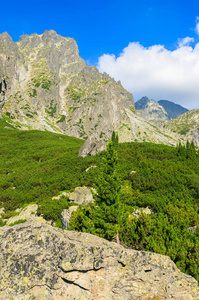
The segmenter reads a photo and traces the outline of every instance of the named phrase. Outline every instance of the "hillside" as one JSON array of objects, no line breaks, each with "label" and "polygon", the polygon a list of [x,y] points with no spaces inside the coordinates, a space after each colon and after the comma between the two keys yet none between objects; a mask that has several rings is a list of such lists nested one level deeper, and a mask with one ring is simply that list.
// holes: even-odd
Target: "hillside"
[{"label": "hillside", "polygon": [[177,134],[180,138],[182,141],[183,139],[185,144],[186,140],[192,141],[192,139],[197,147],[199,146],[199,109],[194,109],[196,110],[191,110],[185,113],[177,118],[173,120],[162,122],[156,122],[156,127],[157,125],[160,129],[163,128],[169,131],[173,134]]},{"label": "hillside", "polygon": [[0,34],[0,107],[1,113],[4,118],[15,126],[22,129],[33,129],[46,130],[85,139],[92,134],[107,141],[110,137],[113,129],[117,129],[129,120],[124,108],[134,111],[134,103],[132,94],[128,93],[120,84],[106,74],[101,74],[94,66],[90,67],[86,65],[85,61],[80,57],[77,45],[74,39],[58,35],[54,30],[46,31],[40,35],[35,34],[22,36],[19,42],[14,43],[7,33]]},{"label": "hillside", "polygon": [[[180,138],[180,136],[150,123],[135,112],[133,96],[122,87],[121,83],[116,81],[106,74],[102,74],[93,66],[87,66],[84,60],[80,57],[77,45],[74,39],[58,35],[54,30],[46,31],[40,35],[36,34],[26,35],[22,36],[18,42],[14,43],[11,37],[6,33],[0,34],[0,116],[8,122],[17,128],[29,130],[34,129],[45,130],[84,139],[93,136],[97,139],[101,139],[107,142],[110,138],[113,130],[117,131],[121,142],[146,141],[171,145],[177,144]],[[167,119],[164,109],[156,103],[156,107],[153,112],[152,117],[156,117],[160,113],[164,116],[159,119]]]},{"label": "hillside", "polygon": [[[199,194],[198,185],[199,180],[198,157],[191,149],[181,151],[177,148],[149,143],[140,143],[124,143],[118,145],[118,162],[116,173],[121,183],[120,208],[116,215],[121,217],[122,226],[115,228],[112,223],[108,224],[102,219],[107,215],[92,205],[80,207],[70,224],[72,230],[89,232],[111,240],[115,235],[115,230],[118,230],[122,244],[133,249],[151,251],[170,256],[180,270],[194,276],[198,281],[198,232],[192,234],[187,228],[199,225],[198,212],[198,198]],[[35,203],[39,205],[38,213],[43,215],[45,219],[56,226],[61,227],[60,213],[72,205],[64,195],[59,200],[51,199],[64,191],[69,193],[79,186],[93,187],[97,180],[100,166],[104,153],[83,158],[77,155],[83,141],[75,138],[49,132],[35,131],[23,131],[13,128],[1,118],[0,123],[0,151],[1,155],[0,166],[0,209],[4,207],[4,213],[1,213],[0,226],[4,226],[8,218],[18,214],[17,208],[24,207],[31,203]],[[132,216],[135,209],[149,207],[154,213],[138,218]],[[115,208],[111,209],[111,213],[115,213]],[[97,167],[88,169],[91,165]]]},{"label": "hillside", "polygon": [[185,108],[180,105],[179,105],[167,100],[159,100],[158,102],[165,110],[169,116],[169,119],[175,119],[186,112],[188,112],[188,109]]}]

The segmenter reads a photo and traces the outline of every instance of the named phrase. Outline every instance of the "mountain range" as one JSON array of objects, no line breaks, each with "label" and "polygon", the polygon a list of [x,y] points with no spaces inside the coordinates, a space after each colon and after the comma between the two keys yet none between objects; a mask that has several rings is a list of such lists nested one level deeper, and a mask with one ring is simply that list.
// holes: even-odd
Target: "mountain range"
[{"label": "mountain range", "polygon": [[[174,104],[164,100],[156,101],[143,98],[134,105],[133,95],[124,89],[120,82],[117,82],[106,73],[101,74],[96,67],[87,65],[79,55],[78,47],[74,39],[60,36],[52,30],[40,34],[23,35],[15,44],[7,33],[0,34],[0,115],[9,123],[20,129],[34,129],[45,130],[85,139],[92,136],[99,140],[109,141],[113,130],[118,132],[120,142],[143,141],[176,145],[180,139],[184,143],[188,139],[193,140],[193,132],[197,132],[199,120],[199,110],[194,111],[196,118],[194,125],[182,132],[176,129],[174,119],[172,125],[163,123],[174,118],[172,114]],[[142,107],[141,102],[145,103],[145,108],[141,110],[136,107]],[[183,113],[181,108],[175,114]],[[156,124],[157,120],[162,123]]]},{"label": "mountain range", "polygon": [[135,109],[140,111],[142,117],[148,120],[154,119],[159,120],[171,120],[176,118],[188,111],[189,110],[185,108],[180,105],[176,104],[173,102],[166,100],[162,100],[156,101],[152,99],[151,100],[147,97],[145,96],[138,100],[135,104]]}]

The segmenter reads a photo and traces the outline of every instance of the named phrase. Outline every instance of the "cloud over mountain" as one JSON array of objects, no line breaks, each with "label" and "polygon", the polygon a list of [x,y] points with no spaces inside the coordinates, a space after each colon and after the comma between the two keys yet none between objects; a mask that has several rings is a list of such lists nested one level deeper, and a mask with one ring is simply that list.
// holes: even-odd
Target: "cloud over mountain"
[{"label": "cloud over mountain", "polygon": [[[178,39],[178,47],[172,51],[167,49],[162,45],[154,45],[150,47],[144,47],[138,42],[131,42],[117,57],[113,54],[105,54],[100,57],[98,61],[98,67],[101,72],[106,72],[117,80],[121,80],[124,87],[128,90],[133,93],[135,100],[140,98],[144,95],[157,100],[162,99],[168,99],[188,108],[188,109],[199,108],[199,43],[196,43],[193,47],[189,44],[194,42],[194,37],[186,37],[182,39]],[[196,24],[196,32],[199,32],[199,20],[197,17]]]}]

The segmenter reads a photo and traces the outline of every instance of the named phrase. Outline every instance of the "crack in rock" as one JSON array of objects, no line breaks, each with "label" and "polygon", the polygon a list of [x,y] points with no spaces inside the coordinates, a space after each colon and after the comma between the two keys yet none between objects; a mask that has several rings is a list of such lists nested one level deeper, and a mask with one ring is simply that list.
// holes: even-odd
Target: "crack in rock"
[{"label": "crack in rock", "polygon": [[65,283],[72,284],[86,291],[89,291],[89,289],[87,289],[80,285],[72,281],[66,279],[62,277],[61,278]]}]

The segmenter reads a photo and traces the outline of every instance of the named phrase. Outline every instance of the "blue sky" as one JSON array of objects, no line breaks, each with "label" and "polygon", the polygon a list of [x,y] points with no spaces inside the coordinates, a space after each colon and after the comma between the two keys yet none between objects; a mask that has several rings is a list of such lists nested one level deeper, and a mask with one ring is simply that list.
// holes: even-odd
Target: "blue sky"
[{"label": "blue sky", "polygon": [[[1,1],[1,5],[0,32],[7,31],[14,41],[18,41],[21,35],[35,33],[41,34],[46,30],[54,29],[59,35],[72,37],[77,41],[81,57],[85,59],[87,63],[97,65],[102,72],[105,71],[117,80],[121,80],[124,87],[133,93],[136,101],[142,96],[146,95],[157,100],[170,97],[168,100],[174,101],[189,108],[199,108],[199,100],[194,100],[199,93],[195,84],[196,94],[193,93],[191,102],[186,98],[189,94],[189,90],[183,92],[186,96],[183,101],[180,93],[176,93],[176,89],[180,87],[180,81],[175,90],[174,86],[169,87],[169,83],[166,84],[166,89],[171,91],[169,93],[159,88],[158,92],[154,90],[157,80],[151,85],[146,75],[143,70],[138,72],[141,78],[143,73],[148,84],[143,83],[143,89],[135,78],[136,70],[132,74],[130,72],[125,73],[125,64],[121,64],[121,57],[131,61],[132,58],[135,54],[135,43],[139,43],[140,47],[137,47],[137,52],[150,54],[149,48],[159,44],[165,47],[159,52],[168,50],[171,55],[180,47],[180,40],[182,41],[181,46],[194,50],[195,45],[199,44],[199,33],[196,29],[199,13],[199,1],[191,0],[187,1],[169,0],[165,1],[157,0],[150,1],[104,0],[85,0],[67,1],[59,0],[55,1],[45,0],[29,0],[23,1]],[[152,61],[146,69],[153,68]],[[147,63],[143,56],[138,57],[142,57],[141,61]],[[122,69],[121,79],[120,76],[120,65]],[[160,62],[164,58],[156,59]],[[152,77],[149,71],[145,72],[149,72],[148,77]],[[178,55],[176,60],[180,61]],[[182,57],[180,67],[183,63]],[[167,72],[163,67],[163,72]],[[187,40],[183,40],[185,38],[190,38]],[[128,60],[126,66],[128,69]],[[192,69],[190,65],[189,71]],[[132,84],[128,83],[132,80]],[[118,64],[118,57],[120,61]]]}]

